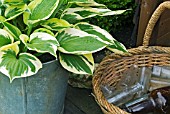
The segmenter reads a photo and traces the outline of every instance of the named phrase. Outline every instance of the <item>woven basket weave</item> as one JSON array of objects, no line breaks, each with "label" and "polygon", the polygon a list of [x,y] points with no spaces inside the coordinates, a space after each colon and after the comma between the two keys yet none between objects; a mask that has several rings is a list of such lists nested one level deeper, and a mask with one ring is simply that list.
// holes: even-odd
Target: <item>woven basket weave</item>
[{"label": "woven basket weave", "polygon": [[151,17],[147,26],[143,40],[143,46],[137,47],[138,48],[133,48],[128,50],[129,53],[119,54],[112,54],[105,57],[99,65],[94,74],[93,81],[92,79],[93,87],[93,91],[97,102],[101,108],[104,114],[128,114],[128,113],[120,109],[120,108],[109,103],[107,101],[104,97],[100,88],[101,83],[102,84],[107,84],[114,87],[121,78],[121,76],[122,72],[129,68],[132,64],[136,65],[140,67],[147,66],[145,67],[150,67],[154,65],[158,65],[161,66],[166,65],[166,66],[170,65],[170,47],[153,46],[149,46],[148,47],[150,38],[153,29],[161,14],[166,8],[170,9],[170,1],[167,1],[160,4]]}]

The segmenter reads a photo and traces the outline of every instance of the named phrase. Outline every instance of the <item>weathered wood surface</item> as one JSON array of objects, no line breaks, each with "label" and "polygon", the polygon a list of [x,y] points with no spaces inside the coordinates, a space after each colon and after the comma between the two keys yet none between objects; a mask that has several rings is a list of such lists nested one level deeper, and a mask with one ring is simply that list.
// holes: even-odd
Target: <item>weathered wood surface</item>
[{"label": "weathered wood surface", "polygon": [[[160,0],[153,0],[155,1],[151,0],[141,0],[140,7],[140,16],[138,29],[137,42],[136,44],[137,46],[141,46],[143,41],[143,37],[145,32],[146,27],[150,18],[152,14],[159,4],[160,2]],[[153,37],[157,36],[157,27],[155,27],[154,32],[152,35],[152,39],[153,39]],[[151,43],[153,44],[154,40],[152,40]]]},{"label": "weathered wood surface", "polygon": [[[169,43],[170,37],[170,10],[166,9],[168,10],[165,10],[162,14],[153,31],[150,42],[150,45],[167,46],[170,46],[170,41]],[[137,41],[136,45],[138,46],[142,45],[144,33],[145,33],[145,30],[149,20],[152,14],[160,3],[164,1],[170,1],[170,0],[154,0],[154,3],[153,0],[142,0],[141,3],[141,7],[139,24],[138,29]]]},{"label": "weathered wood surface", "polygon": [[170,46],[170,41],[169,43],[170,39],[170,10],[166,10],[165,13],[164,11],[160,19],[160,21],[158,27],[158,33],[156,41],[156,45],[166,46]]},{"label": "weathered wood surface", "polygon": [[68,86],[67,95],[66,94],[65,105],[65,110],[64,114],[103,114],[100,108],[95,101],[94,98],[91,93],[93,92],[89,89],[86,89],[74,88],[70,86]]}]

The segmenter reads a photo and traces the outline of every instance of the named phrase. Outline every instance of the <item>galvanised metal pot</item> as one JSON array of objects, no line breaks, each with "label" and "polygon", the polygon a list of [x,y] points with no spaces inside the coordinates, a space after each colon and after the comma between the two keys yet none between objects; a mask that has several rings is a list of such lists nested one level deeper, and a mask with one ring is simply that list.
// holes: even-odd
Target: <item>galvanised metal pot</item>
[{"label": "galvanised metal pot", "polygon": [[61,114],[63,113],[64,105],[64,101],[66,93],[68,77],[68,72],[60,66],[59,62],[57,60],[49,62],[43,64],[43,68],[36,74],[27,78],[22,78],[16,79],[11,83],[9,82],[9,78],[1,73],[0,74],[0,114]]}]

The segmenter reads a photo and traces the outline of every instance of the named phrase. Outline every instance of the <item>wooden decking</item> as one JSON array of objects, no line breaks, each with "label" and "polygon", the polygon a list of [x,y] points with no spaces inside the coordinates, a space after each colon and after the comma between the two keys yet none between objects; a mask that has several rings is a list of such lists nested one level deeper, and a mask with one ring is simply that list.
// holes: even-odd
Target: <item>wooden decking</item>
[{"label": "wooden decking", "polygon": [[95,101],[94,98],[91,93],[93,92],[89,89],[86,89],[74,88],[70,86],[68,86],[67,95],[66,94],[65,105],[65,109],[64,114],[103,114],[100,108]]}]

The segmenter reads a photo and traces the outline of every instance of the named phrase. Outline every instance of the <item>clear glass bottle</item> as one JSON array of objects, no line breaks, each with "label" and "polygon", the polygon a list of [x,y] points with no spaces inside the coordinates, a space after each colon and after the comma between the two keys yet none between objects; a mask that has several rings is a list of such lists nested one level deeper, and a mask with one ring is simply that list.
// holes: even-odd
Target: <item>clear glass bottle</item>
[{"label": "clear glass bottle", "polygon": [[112,87],[105,84],[102,84],[100,87],[102,91],[104,96],[107,98],[111,96],[115,90],[115,87]]},{"label": "clear glass bottle", "polygon": [[[130,65],[132,66],[128,69],[127,69],[122,73],[121,80],[117,83],[115,88],[117,88],[118,90],[127,89],[125,88],[130,87],[136,84],[140,79],[139,72],[141,69],[136,65]],[[132,79],[133,76],[133,81]]]},{"label": "clear glass bottle", "polygon": [[[117,86],[110,86],[106,84],[101,84],[101,85],[100,87],[102,92],[106,99],[110,98],[114,93],[114,92],[123,91],[127,89],[127,88],[132,86],[136,84],[139,80],[139,75],[137,75],[139,71],[139,68],[135,65],[131,65],[131,66],[130,68],[125,70],[122,74],[121,79],[116,85]],[[133,77],[133,80],[130,79]]]},{"label": "clear glass bottle", "polygon": [[[149,82],[151,75],[151,69],[147,68],[148,67],[145,67],[141,68],[141,70],[139,76],[140,74],[140,80],[135,84],[129,87],[127,85],[123,90],[121,89],[119,90],[117,89],[110,94],[111,95],[105,96],[105,97],[109,103],[113,103],[114,105],[119,106],[125,103],[133,98],[136,94],[137,92],[139,97],[140,96],[145,93],[146,93],[149,87]],[[133,79],[133,77],[130,78]]]},{"label": "clear glass bottle", "polygon": [[152,77],[150,81],[150,86],[149,91],[153,91],[155,89],[162,88],[163,87],[170,86],[170,79],[166,79],[157,77]]},{"label": "clear glass bottle", "polygon": [[107,98],[106,98],[108,102],[113,104],[117,106],[119,106],[130,100],[135,94],[136,93],[140,91],[142,91],[143,87],[141,84],[137,83],[137,84],[122,91],[118,91],[113,93],[112,96],[111,96]]},{"label": "clear glass bottle", "polygon": [[152,112],[154,114],[170,114],[170,86],[166,86],[168,87],[165,87],[157,89],[154,90],[147,95],[145,95],[142,97],[129,102],[125,104],[124,104],[122,108],[127,112],[135,114],[148,114]]},{"label": "clear glass bottle", "polygon": [[170,79],[170,66],[153,66],[152,70],[152,74],[153,76],[161,78]]}]

